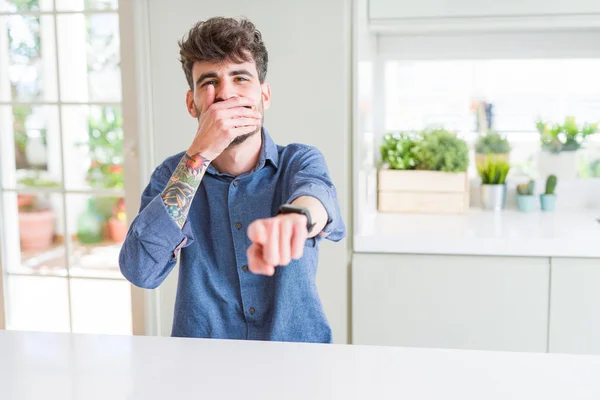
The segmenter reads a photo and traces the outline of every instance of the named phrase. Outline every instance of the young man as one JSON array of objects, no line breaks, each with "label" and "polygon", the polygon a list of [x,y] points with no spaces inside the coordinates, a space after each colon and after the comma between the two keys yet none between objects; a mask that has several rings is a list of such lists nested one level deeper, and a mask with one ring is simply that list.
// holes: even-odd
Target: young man
[{"label": "young man", "polygon": [[247,20],[214,18],[195,25],[179,44],[181,61],[189,86],[186,103],[189,114],[198,121],[198,128],[187,151],[166,159],[155,171],[142,195],[140,211],[131,226],[120,254],[120,265],[123,275],[137,287],[157,288],[173,268],[180,255],[180,269],[172,335],[190,337],[312,342],[331,342],[331,331],[320,301],[315,284],[318,256],[318,243],[323,237],[336,242],[345,237],[347,231],[340,215],[336,192],[322,154],[314,147],[298,144],[277,146],[262,126],[264,114],[271,102],[270,88],[266,81],[268,56],[259,31]]}]

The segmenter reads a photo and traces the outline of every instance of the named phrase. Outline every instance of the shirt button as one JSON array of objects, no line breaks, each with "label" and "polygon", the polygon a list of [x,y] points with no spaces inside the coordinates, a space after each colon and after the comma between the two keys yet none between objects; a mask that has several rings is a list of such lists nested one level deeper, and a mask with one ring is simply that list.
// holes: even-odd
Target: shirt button
[{"label": "shirt button", "polygon": [[233,184],[234,186],[238,186],[238,181],[236,180],[232,182],[234,183]]},{"label": "shirt button", "polygon": [[242,225],[240,222],[237,222],[235,225],[235,226],[238,230],[241,229]]},{"label": "shirt button", "polygon": [[245,265],[241,267],[241,268],[243,272],[247,272],[248,270],[248,266]]},{"label": "shirt button", "polygon": [[252,316],[255,312],[255,310],[252,306],[249,310],[250,314],[252,314]]}]

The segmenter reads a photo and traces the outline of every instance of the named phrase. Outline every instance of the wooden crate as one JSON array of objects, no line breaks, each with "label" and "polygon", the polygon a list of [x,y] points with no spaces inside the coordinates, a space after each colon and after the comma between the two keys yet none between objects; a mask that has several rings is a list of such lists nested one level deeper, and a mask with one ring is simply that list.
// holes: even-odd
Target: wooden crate
[{"label": "wooden crate", "polygon": [[403,213],[457,214],[466,212],[469,207],[469,182],[467,173],[453,173],[433,171],[420,171],[412,170],[404,171],[383,169],[378,171],[378,208],[380,212]]}]

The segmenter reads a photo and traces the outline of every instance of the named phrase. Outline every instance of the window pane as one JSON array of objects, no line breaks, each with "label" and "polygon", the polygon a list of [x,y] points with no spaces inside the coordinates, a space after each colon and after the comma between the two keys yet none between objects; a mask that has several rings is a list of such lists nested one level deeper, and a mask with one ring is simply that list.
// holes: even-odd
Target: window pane
[{"label": "window pane", "polygon": [[20,193],[8,192],[3,194],[4,208],[4,215],[2,215],[5,245],[4,261],[8,272],[12,272],[41,275],[66,276],[66,253],[64,245],[65,238],[64,227],[64,214],[61,194],[37,193]]},{"label": "window pane", "polygon": [[19,106],[0,106],[0,146],[2,150],[2,156],[0,160],[2,164],[2,181],[5,188],[24,187],[59,187],[61,182],[61,160],[60,141],[58,129],[58,106],[37,106],[21,105]]},{"label": "window pane", "polygon": [[52,0],[0,0],[0,12],[9,12],[32,11],[52,11]]},{"label": "window pane", "polygon": [[[507,135],[512,147],[510,157],[513,168],[511,173],[533,176],[537,173],[543,177],[549,173],[540,163],[540,138],[535,124],[539,118],[551,123],[564,123],[565,117],[573,116],[580,128],[584,123],[600,123],[600,59],[516,59],[486,60],[438,60],[388,61],[385,66],[385,128],[387,132],[392,131],[418,130],[434,125],[455,131],[473,145],[479,131],[486,131],[488,127]],[[576,171],[568,176],[592,177],[599,173],[598,140],[592,136],[585,142],[583,150],[576,154],[579,164]],[[470,173],[475,174],[474,165],[471,161]]]},{"label": "window pane", "polygon": [[118,258],[122,243],[127,232],[127,225],[124,199],[120,197],[95,197],[73,194],[68,196],[68,215],[69,227],[73,239],[70,272],[71,276],[94,277],[102,277],[123,278],[119,268]]},{"label": "window pane", "polygon": [[123,143],[122,116],[121,107],[80,106],[64,106],[62,110],[63,120],[63,134],[65,153],[70,155],[65,160],[65,178],[67,188],[86,188],[123,190]]},{"label": "window pane", "polygon": [[111,14],[75,15],[61,15],[57,17],[58,25],[60,73],[61,91],[61,100],[69,102],[91,102],[95,101],[110,102],[121,102],[120,48],[118,14]]},{"label": "window pane", "polygon": [[16,15],[0,17],[0,71],[9,71],[0,75],[0,100],[25,102],[35,100],[56,101],[57,97],[56,70],[56,56],[54,34],[54,21],[52,16],[29,16]]},{"label": "window pane", "polygon": [[56,0],[56,9],[59,11],[72,11],[95,10],[118,10],[118,0]]},{"label": "window pane", "polygon": [[597,72],[600,68],[600,60],[590,59],[549,59],[545,60],[460,60],[438,61],[389,61],[386,66],[386,115],[385,126],[387,130],[400,130],[421,129],[431,124],[441,124],[450,129],[466,132],[473,132],[477,130],[476,116],[472,108],[474,101],[483,101],[492,105],[493,128],[502,132],[536,132],[535,120],[539,117],[559,122],[570,115],[581,121],[595,122],[600,119],[600,76]]},{"label": "window pane", "polygon": [[111,334],[131,334],[132,332],[130,284],[126,281],[116,281],[96,279],[71,279],[71,289],[73,332],[80,333]]},{"label": "window pane", "polygon": [[69,311],[67,282],[65,278],[39,277],[13,276],[8,275],[6,289],[7,299],[7,328],[13,330],[44,331],[69,332]]}]

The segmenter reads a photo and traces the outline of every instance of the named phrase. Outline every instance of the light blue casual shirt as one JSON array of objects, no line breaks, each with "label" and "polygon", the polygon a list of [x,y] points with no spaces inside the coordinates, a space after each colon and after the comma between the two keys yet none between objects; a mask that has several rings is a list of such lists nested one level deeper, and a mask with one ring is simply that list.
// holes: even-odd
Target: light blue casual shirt
[{"label": "light blue casual shirt", "polygon": [[254,170],[236,177],[218,172],[210,164],[199,186],[183,229],[179,228],[167,211],[160,195],[185,152],[170,157],[157,167],[142,195],[140,211],[132,223],[120,253],[119,261],[122,274],[136,286],[152,289],[160,285],[176,264],[178,253],[180,257],[179,276],[172,331],[172,336],[213,338],[330,343],[332,336],[316,287],[319,236],[307,240],[302,258],[291,262],[288,266],[276,268],[273,277],[256,275],[248,270],[246,251],[251,244],[246,229],[253,220],[275,216],[280,206],[302,196],[315,196],[324,206],[329,217],[324,230],[327,239],[337,242],[346,237],[346,229],[340,213],[336,192],[323,156],[315,147],[299,144],[277,146],[264,128],[261,154]]}]

